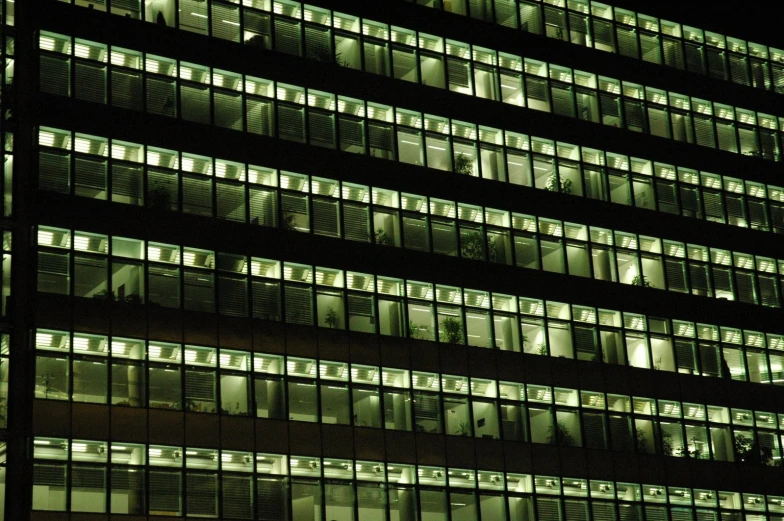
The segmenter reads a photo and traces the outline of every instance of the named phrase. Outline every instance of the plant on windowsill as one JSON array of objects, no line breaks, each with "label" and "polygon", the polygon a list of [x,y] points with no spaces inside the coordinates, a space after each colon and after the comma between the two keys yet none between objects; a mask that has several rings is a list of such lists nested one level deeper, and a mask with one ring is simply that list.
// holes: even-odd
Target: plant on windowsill
[{"label": "plant on windowsill", "polygon": [[563,180],[559,180],[557,172],[553,172],[548,179],[545,188],[547,191],[556,192],[560,192],[568,195],[572,193],[572,181],[568,179]]},{"label": "plant on windowsill", "polygon": [[465,258],[477,260],[483,260],[485,251],[483,236],[478,230],[467,234],[461,238],[461,256]]},{"label": "plant on windowsill", "polygon": [[176,401],[172,403],[172,409],[177,409],[177,410],[181,409],[185,411],[196,411],[197,407],[196,401],[190,398],[186,398],[181,401]]},{"label": "plant on windowsill", "polygon": [[295,223],[296,217],[293,213],[288,212],[284,210],[281,216],[280,228],[285,231],[296,231],[296,227]]},{"label": "plant on windowsill", "polygon": [[661,454],[668,456],[673,456],[673,451],[672,436],[668,433],[663,433],[661,439]]},{"label": "plant on windowsill", "polygon": [[148,188],[147,201],[147,205],[149,209],[157,211],[171,210],[171,194],[164,184],[159,182],[155,182]]},{"label": "plant on windowsill", "polygon": [[548,354],[547,349],[547,347],[545,343],[538,343],[536,347],[536,353],[539,355],[545,356]]},{"label": "plant on windowsill", "polygon": [[654,370],[661,370],[662,362],[662,356],[660,356],[654,360]]},{"label": "plant on windowsill", "polygon": [[458,318],[449,316],[443,319],[440,324],[440,332],[439,337],[441,342],[453,344],[463,344],[462,322]]},{"label": "plant on windowsill", "polygon": [[699,459],[702,452],[698,449],[696,449],[696,439],[693,438],[692,441],[695,446],[695,450],[689,450],[688,445],[683,446],[677,451],[677,455],[681,457],[688,458]]},{"label": "plant on windowsill", "polygon": [[570,434],[569,430],[564,421],[559,420],[548,429],[548,436],[547,443],[562,446],[575,446],[575,439]]},{"label": "plant on windowsill", "polygon": [[643,275],[635,275],[630,283],[633,285],[642,286],[648,288],[654,288],[655,286],[648,280],[647,276]]},{"label": "plant on windowsill", "polygon": [[456,430],[455,434],[461,436],[469,436],[470,434],[470,424],[466,421],[460,421]]},{"label": "plant on windowsill", "polygon": [[647,438],[644,431],[640,428],[636,428],[634,432],[633,431],[635,449],[637,452],[646,453],[648,452],[647,445]]},{"label": "plant on windowsill", "polygon": [[758,442],[751,437],[739,434],[735,436],[734,444],[735,460],[740,463],[749,464],[776,465],[776,461],[773,458],[772,448],[768,447],[760,447]]},{"label": "plant on windowsill", "polygon": [[382,245],[391,245],[391,241],[384,230],[382,228],[377,228],[374,235],[376,245],[377,244]]},{"label": "plant on windowsill", "polygon": [[337,328],[339,324],[339,318],[337,312],[331,307],[329,307],[326,312],[324,321],[327,326],[331,328]]},{"label": "plant on windowsill", "polygon": [[462,153],[458,153],[455,158],[453,168],[454,172],[458,174],[469,175],[473,175],[473,166],[472,161],[470,157]]},{"label": "plant on windowsill", "polygon": [[409,321],[408,330],[409,338],[416,339],[427,339],[428,334],[427,327],[419,325],[412,321]]}]

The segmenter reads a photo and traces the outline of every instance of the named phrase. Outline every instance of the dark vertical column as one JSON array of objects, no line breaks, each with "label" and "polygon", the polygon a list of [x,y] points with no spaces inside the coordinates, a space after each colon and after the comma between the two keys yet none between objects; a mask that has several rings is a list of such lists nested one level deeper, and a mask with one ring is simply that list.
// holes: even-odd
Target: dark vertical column
[{"label": "dark vertical column", "polygon": [[37,96],[37,62],[35,48],[35,12],[38,2],[15,2],[15,100],[7,129],[14,132],[13,210],[11,220],[12,242],[12,260],[11,303],[9,312],[12,328],[10,359],[8,418],[8,475],[6,493],[6,519],[28,520],[32,494],[32,465],[29,457],[32,444],[28,441],[31,434],[34,367],[35,362],[33,351],[29,346],[35,310],[35,253],[32,246],[34,221],[32,217],[37,179],[37,162],[34,155],[33,111],[34,101]]}]

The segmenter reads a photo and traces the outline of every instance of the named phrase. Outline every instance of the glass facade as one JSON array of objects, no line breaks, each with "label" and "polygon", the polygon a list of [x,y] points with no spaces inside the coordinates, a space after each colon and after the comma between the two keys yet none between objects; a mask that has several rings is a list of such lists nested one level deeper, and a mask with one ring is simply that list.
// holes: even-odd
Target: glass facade
[{"label": "glass facade", "polygon": [[779,176],[784,120],[778,98],[784,91],[784,50],[588,0],[389,0],[382,2],[259,0],[0,0],[0,120],[3,211],[0,220],[0,519],[47,521],[150,520],[172,518],[283,521],[784,521],[782,446],[784,442],[784,327],[780,322],[784,261],[784,185]]},{"label": "glass facade", "polygon": [[33,442],[38,510],[43,510],[85,512],[218,518],[219,512],[233,519],[291,519],[295,521],[330,519],[337,521],[385,519],[450,519],[480,519],[502,521],[521,521],[534,518],[561,521],[578,514],[585,520],[627,518],[638,519],[665,516],[712,519],[771,515],[773,519],[783,512],[780,496],[700,489],[654,484],[623,483],[608,481],[387,462],[220,450],[191,447],[132,444],[118,445],[105,440],[71,440],[37,437]]}]

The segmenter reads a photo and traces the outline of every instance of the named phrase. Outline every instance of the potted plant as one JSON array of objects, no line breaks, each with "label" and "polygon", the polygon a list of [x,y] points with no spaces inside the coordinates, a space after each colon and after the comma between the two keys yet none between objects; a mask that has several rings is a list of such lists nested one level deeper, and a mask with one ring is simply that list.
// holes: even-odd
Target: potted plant
[{"label": "potted plant", "polygon": [[483,236],[479,231],[474,231],[464,235],[461,239],[461,257],[477,260],[483,260],[485,252]]},{"label": "potted plant", "polygon": [[570,434],[569,430],[564,421],[559,420],[548,429],[548,443],[563,446],[574,446],[575,442],[574,438]]},{"label": "potted plant", "polygon": [[553,172],[548,179],[545,188],[546,190],[554,192],[559,192],[566,194],[571,194],[572,188],[572,181],[568,179],[560,180],[558,174],[555,172]]},{"label": "potted plant", "polygon": [[391,243],[390,239],[382,228],[378,228],[375,232],[375,243],[381,245],[390,245]]},{"label": "potted plant", "polygon": [[454,161],[454,167],[453,169],[455,173],[467,175],[473,175],[473,163],[470,157],[462,153],[458,153]]},{"label": "potted plant", "polygon": [[456,434],[460,436],[469,436],[470,434],[470,424],[466,421],[459,421],[457,429],[455,433]]},{"label": "potted plant", "polygon": [[280,229],[287,231],[296,231],[296,227],[295,223],[296,217],[293,213],[283,210],[281,217]]},{"label": "potted plant", "polygon": [[635,285],[652,288],[656,286],[653,286],[645,275],[639,276],[641,275],[637,275],[632,279],[631,284]]},{"label": "potted plant", "polygon": [[421,326],[410,320],[409,322],[408,329],[409,337],[415,339],[427,339],[427,327]]},{"label": "potted plant", "polygon": [[462,323],[460,318],[448,316],[443,319],[440,324],[440,333],[439,335],[441,342],[455,344],[459,344],[463,342]]},{"label": "potted plant", "polygon": [[635,451],[639,452],[646,453],[648,452],[647,445],[647,438],[643,429],[638,427],[633,431]]},{"label": "potted plant", "polygon": [[337,328],[339,324],[339,318],[337,313],[332,307],[328,307],[326,312],[324,321],[327,326],[331,328]]}]

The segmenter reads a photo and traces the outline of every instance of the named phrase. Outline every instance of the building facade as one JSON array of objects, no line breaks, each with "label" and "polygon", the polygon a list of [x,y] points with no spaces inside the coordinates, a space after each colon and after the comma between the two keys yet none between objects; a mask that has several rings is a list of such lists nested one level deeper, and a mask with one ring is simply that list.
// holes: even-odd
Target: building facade
[{"label": "building facade", "polygon": [[677,12],[655,13],[585,0],[386,0],[382,2],[262,0],[3,0],[1,105],[3,142],[2,295],[0,306],[1,519],[47,521],[149,520],[188,517],[282,521],[755,521],[784,519],[784,327],[781,314],[784,277],[784,182],[779,179],[784,141],[784,50],[682,23]]}]

